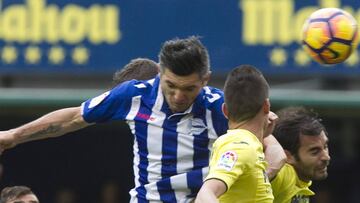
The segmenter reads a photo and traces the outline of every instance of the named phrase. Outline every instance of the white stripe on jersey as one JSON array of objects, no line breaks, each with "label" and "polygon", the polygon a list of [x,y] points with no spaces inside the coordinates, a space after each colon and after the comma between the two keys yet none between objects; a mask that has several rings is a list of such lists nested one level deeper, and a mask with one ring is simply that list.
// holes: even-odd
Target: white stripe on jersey
[{"label": "white stripe on jersey", "polygon": [[134,85],[135,87],[140,88],[146,88],[146,85],[142,83]]},{"label": "white stripe on jersey", "polygon": [[191,134],[192,115],[188,115],[183,117],[177,125],[178,138],[177,141],[178,144],[177,149],[177,173],[180,175],[172,176],[171,179],[171,184],[172,188],[176,188],[175,196],[178,202],[184,202],[189,198],[185,197],[190,194],[191,190],[187,188],[187,176],[186,172],[191,170],[194,166],[193,161],[194,149],[193,144],[194,138],[192,132]]},{"label": "white stripe on jersey", "polygon": [[[133,134],[135,134],[135,123],[133,120],[137,114],[140,108],[141,102],[141,96],[136,96],[132,98],[132,101],[130,110],[126,117],[126,119],[132,133]],[[135,174],[134,180],[135,184],[135,188],[139,186],[140,186],[139,179],[139,170],[137,166],[139,165],[139,155],[138,151],[139,151],[136,139],[136,136],[134,136],[134,140],[133,151],[134,155],[133,164],[134,176]],[[136,195],[136,191],[135,190],[131,190],[130,193],[133,197],[133,194]]]},{"label": "white stripe on jersey", "polygon": [[[147,84],[148,83],[152,86],[153,86],[155,79],[154,77],[153,79],[147,80]],[[159,88],[160,88],[160,87],[159,86]]]},{"label": "white stripe on jersey", "polygon": [[157,189],[156,182],[161,179],[161,175],[162,161],[161,163],[162,155],[162,150],[163,130],[162,126],[166,118],[166,114],[160,111],[164,102],[164,98],[161,92],[161,88],[159,86],[157,97],[154,105],[152,109],[152,113],[150,118],[155,118],[155,121],[150,119],[147,121],[149,125],[147,131],[148,137],[147,135],[148,162],[149,164],[147,169],[148,173],[148,179],[149,183],[155,183],[150,185],[146,185],[145,188],[147,192],[146,195],[147,199],[160,199],[160,195]]},{"label": "white stripe on jersey", "polygon": [[208,132],[209,142],[208,148],[211,152],[212,147],[214,142],[218,137],[215,130],[213,126],[212,113],[211,111],[207,109],[206,112],[206,119]]},{"label": "white stripe on jersey", "polygon": [[133,97],[132,98],[131,107],[129,112],[126,117],[126,120],[133,120],[137,114],[140,108],[141,102],[141,95]]},{"label": "white stripe on jersey", "polygon": [[[209,141],[208,148],[211,153],[212,149],[213,144],[218,137],[213,126],[212,114],[210,110],[207,109],[206,112],[206,120],[208,128],[208,133]],[[203,180],[205,179],[208,174],[209,171],[209,167],[204,167],[202,170]]]},{"label": "white stripe on jersey", "polygon": [[[138,167],[140,163],[139,154],[138,141],[137,143],[136,136],[134,136],[133,153],[134,154],[133,163],[134,178],[135,188],[140,186],[139,177],[139,169]],[[135,190],[133,191],[130,192],[130,193],[135,191],[135,194],[136,196],[137,192]]]},{"label": "white stripe on jersey", "polygon": [[189,199],[187,197],[191,192],[191,190],[187,188],[187,175],[186,173],[182,173],[182,174],[177,175],[170,178],[172,188],[176,188],[175,197],[176,195],[177,202],[186,202],[185,200]]},{"label": "white stripe on jersey", "polygon": [[[135,135],[135,124],[134,119],[136,116],[140,108],[141,102],[141,95],[140,95],[132,98],[132,102],[131,105],[130,110],[126,117],[127,122],[133,135]],[[135,161],[135,156],[134,158]],[[136,141],[135,143],[137,143]],[[133,154],[135,155],[135,153]],[[136,154],[138,154],[137,152]]]},{"label": "white stripe on jersey", "polygon": [[202,168],[202,172],[203,180],[204,181],[209,172],[209,166]]},{"label": "white stripe on jersey", "polygon": [[[177,125],[178,138],[177,143],[178,143],[177,150],[177,170],[178,174],[186,172],[193,168],[194,163],[193,162],[194,149],[193,144],[194,138],[192,133],[190,129],[192,128],[191,123],[192,125],[192,116],[188,115],[190,116],[184,116],[181,120]],[[187,187],[187,183],[185,183],[186,188]]]}]

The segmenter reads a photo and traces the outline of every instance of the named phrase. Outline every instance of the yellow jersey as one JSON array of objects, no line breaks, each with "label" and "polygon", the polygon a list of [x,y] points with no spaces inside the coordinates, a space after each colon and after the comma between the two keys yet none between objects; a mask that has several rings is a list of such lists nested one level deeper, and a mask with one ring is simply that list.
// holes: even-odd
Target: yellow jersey
[{"label": "yellow jersey", "polygon": [[315,194],[309,188],[312,182],[304,182],[299,179],[294,168],[289,164],[285,164],[281,169],[277,175],[271,182],[274,198],[274,203],[309,203],[310,201],[309,197]]},{"label": "yellow jersey", "polygon": [[263,151],[263,147],[262,144],[254,134],[246,130],[240,129],[236,129],[234,130],[228,130],[227,134],[220,137],[214,142],[210,163],[209,173],[205,180],[214,179],[218,179],[224,182],[227,187],[227,191],[219,197],[219,201],[223,203],[273,203],[273,198],[271,185],[265,172],[267,165]]}]

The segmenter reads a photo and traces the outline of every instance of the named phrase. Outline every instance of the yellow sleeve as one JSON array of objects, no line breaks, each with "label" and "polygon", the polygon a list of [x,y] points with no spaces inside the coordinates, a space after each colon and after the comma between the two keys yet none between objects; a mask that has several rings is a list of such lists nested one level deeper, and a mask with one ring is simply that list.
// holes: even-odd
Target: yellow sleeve
[{"label": "yellow sleeve", "polygon": [[292,184],[293,186],[296,182],[296,180],[295,173],[292,173],[292,167],[287,164],[285,164],[281,169],[275,178],[271,181],[271,185],[273,190],[273,193],[274,197],[276,200],[285,198],[286,197],[289,195],[291,195],[292,189]]},{"label": "yellow sleeve", "polygon": [[271,181],[271,184],[273,192],[274,197],[278,196],[280,191],[281,191],[281,187],[282,189],[285,185],[285,179],[286,171],[284,167],[282,167],[282,168],[278,173],[275,178]]},{"label": "yellow sleeve", "polygon": [[249,167],[255,165],[256,158],[254,158],[255,150],[251,148],[248,144],[242,144],[226,143],[220,144],[218,143],[213,152],[210,162],[210,168],[208,176],[207,175],[206,180],[213,179],[218,179],[222,181],[226,184],[228,190],[232,185],[236,180],[237,180],[239,176],[243,175]]}]

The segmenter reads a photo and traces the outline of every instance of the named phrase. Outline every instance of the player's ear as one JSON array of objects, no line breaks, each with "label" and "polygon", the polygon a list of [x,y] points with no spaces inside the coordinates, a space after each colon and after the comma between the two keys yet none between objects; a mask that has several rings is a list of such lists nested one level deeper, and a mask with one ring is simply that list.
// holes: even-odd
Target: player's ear
[{"label": "player's ear", "polygon": [[284,151],[287,157],[287,163],[291,164],[295,164],[296,160],[295,158],[291,153],[291,152],[285,149],[284,150]]},{"label": "player's ear", "polygon": [[267,99],[265,99],[263,106],[263,110],[265,114],[269,114],[270,112],[270,108],[271,104],[270,106],[270,101],[268,97]]},{"label": "player's ear", "polygon": [[159,74],[161,69],[160,68],[160,63],[157,63],[157,71]]},{"label": "player's ear", "polygon": [[225,103],[223,103],[222,106],[222,111],[225,117],[228,119],[228,110]]},{"label": "player's ear", "polygon": [[203,81],[203,86],[206,86],[207,85],[209,80],[210,80],[211,75],[211,71],[209,71],[204,77],[203,75],[202,83]]}]

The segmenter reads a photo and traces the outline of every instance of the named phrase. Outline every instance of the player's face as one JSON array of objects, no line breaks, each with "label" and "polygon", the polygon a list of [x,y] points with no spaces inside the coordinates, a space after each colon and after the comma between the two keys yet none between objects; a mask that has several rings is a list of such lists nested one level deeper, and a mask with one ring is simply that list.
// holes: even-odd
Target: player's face
[{"label": "player's face", "polygon": [[298,153],[298,159],[293,159],[295,160],[293,164],[296,171],[300,179],[304,181],[315,180],[321,180],[325,179],[328,175],[327,171],[327,167],[329,164],[330,159],[328,145],[328,138],[323,130],[318,136],[314,136],[300,135],[300,147]]},{"label": "player's face", "polygon": [[160,82],[163,94],[170,108],[173,113],[182,112],[188,109],[193,103],[195,99],[201,91],[202,87],[206,85],[208,80],[208,76],[206,79],[201,79],[197,73],[192,74],[187,76],[179,76],[171,72],[169,69],[165,68],[161,73],[160,78],[161,76],[161,82]]},{"label": "player's face", "polygon": [[18,198],[12,200],[6,203],[39,203],[39,200],[37,198],[34,194],[29,194],[22,196]]}]

